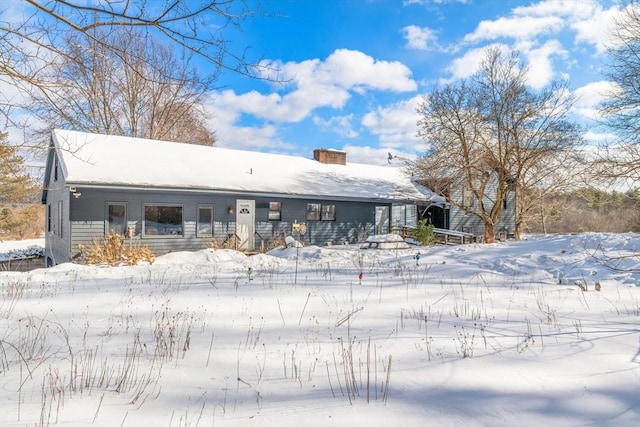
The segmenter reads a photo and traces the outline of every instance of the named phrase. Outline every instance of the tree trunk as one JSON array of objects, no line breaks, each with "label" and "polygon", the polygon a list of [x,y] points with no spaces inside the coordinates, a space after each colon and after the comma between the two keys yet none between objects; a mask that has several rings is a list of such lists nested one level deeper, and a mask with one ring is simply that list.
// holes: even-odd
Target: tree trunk
[{"label": "tree trunk", "polygon": [[495,238],[494,225],[493,223],[485,222],[484,225],[485,229],[484,238],[484,242],[487,243],[495,243]]}]

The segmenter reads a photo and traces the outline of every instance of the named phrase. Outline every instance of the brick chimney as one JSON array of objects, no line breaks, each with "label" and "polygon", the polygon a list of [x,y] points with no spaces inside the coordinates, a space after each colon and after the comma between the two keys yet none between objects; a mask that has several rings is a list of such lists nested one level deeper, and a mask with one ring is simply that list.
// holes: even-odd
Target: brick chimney
[{"label": "brick chimney", "polygon": [[327,149],[322,148],[318,149],[314,149],[314,160],[318,161],[324,164],[331,164],[346,165],[346,152],[332,149]]}]

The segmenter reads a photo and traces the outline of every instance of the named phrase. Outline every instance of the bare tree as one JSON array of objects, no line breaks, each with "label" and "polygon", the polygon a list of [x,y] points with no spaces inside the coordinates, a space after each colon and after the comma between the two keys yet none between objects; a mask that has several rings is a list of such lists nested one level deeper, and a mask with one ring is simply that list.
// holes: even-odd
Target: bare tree
[{"label": "bare tree", "polygon": [[636,2],[631,2],[627,7],[623,9],[614,21],[614,25],[611,33],[612,39],[608,48],[608,60],[605,75],[616,86],[608,94],[608,99],[603,102],[601,106],[607,120],[607,124],[626,142],[633,144],[640,143],[640,86],[638,79],[640,72],[640,5]]},{"label": "bare tree", "polygon": [[619,143],[607,149],[599,171],[604,176],[616,179],[629,179],[636,183],[640,182],[640,86],[638,77],[640,73],[640,3],[636,0],[632,0],[620,13],[614,23],[611,35],[611,40],[608,50],[608,58],[605,76],[614,84],[614,88],[606,94],[607,98],[600,106],[605,122],[616,134],[620,139]]},{"label": "bare tree", "polygon": [[[94,31],[90,39],[73,33],[67,40],[63,55],[49,65],[43,75],[49,83],[33,92],[30,102],[31,108],[49,127],[67,127],[85,131],[211,145],[215,142],[214,134],[207,129],[205,112],[202,104],[208,88],[208,79],[200,77],[190,64],[190,56],[177,57],[172,50],[161,44],[151,36],[140,34],[128,28],[117,28],[107,32],[99,30]],[[106,44],[122,46],[118,52],[105,48]],[[104,43],[95,43],[95,38],[100,38]]]},{"label": "bare tree", "polygon": [[[226,29],[232,26],[240,26],[245,18],[264,14],[259,8],[253,8],[245,0],[212,0],[190,1],[162,0],[152,1],[140,0],[87,2],[83,0],[20,0],[0,5],[0,78],[18,88],[45,87],[49,84],[42,71],[53,60],[67,54],[66,43],[69,34],[82,35],[101,47],[103,51],[112,51],[115,55],[124,54],[126,45],[113,43],[98,36],[115,28],[130,28],[141,34],[150,34],[168,46],[190,52],[209,61],[211,75],[215,76],[222,68],[256,78],[264,76],[260,61],[247,60],[246,49],[233,49],[224,35]],[[10,112],[15,106],[14,96],[0,93],[0,117],[10,121]],[[21,9],[19,14],[6,13],[10,5]]]},{"label": "bare tree", "polygon": [[[527,194],[525,190],[535,183],[534,175],[546,172],[538,166],[562,152],[572,150],[580,141],[577,127],[569,122],[566,117],[573,101],[564,83],[554,82],[545,89],[535,92],[527,84],[527,69],[521,65],[515,53],[506,54],[495,48],[489,48],[479,70],[472,78],[447,85],[428,94],[419,105],[419,135],[429,144],[429,151],[417,163],[418,173],[438,192],[448,198],[449,202],[468,214],[478,216],[484,225],[486,243],[495,241],[495,229],[510,191],[518,190],[520,196]],[[519,237],[521,223],[516,222],[516,237]],[[522,217],[524,205],[520,203],[518,216]],[[455,197],[456,189],[462,190],[463,197]]]}]

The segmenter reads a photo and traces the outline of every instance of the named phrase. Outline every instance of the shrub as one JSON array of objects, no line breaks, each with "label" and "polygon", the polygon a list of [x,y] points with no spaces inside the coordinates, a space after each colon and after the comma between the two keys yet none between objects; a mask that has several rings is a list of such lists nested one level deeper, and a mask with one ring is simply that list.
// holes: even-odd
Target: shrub
[{"label": "shrub", "polygon": [[425,220],[419,220],[417,226],[415,234],[415,239],[423,245],[430,245],[435,243],[436,239],[434,228],[433,224],[427,224]]},{"label": "shrub", "polygon": [[81,260],[88,264],[101,264],[106,263],[110,265],[136,265],[141,261],[145,261],[152,264],[155,259],[155,254],[149,249],[147,245],[142,246],[138,244],[134,244],[131,240],[125,241],[124,237],[115,233],[110,233],[101,243],[96,238],[91,245],[87,247],[81,244],[77,245],[81,255]]}]

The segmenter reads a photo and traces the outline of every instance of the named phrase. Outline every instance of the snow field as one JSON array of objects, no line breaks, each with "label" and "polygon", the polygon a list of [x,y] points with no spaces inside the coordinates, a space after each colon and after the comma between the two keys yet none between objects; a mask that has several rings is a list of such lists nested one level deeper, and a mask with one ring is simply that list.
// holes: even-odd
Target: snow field
[{"label": "snow field", "polygon": [[600,425],[635,426],[640,416],[640,258],[639,235],[584,235],[539,238],[501,244],[386,251],[339,247],[286,248],[251,257],[225,250],[168,254],[152,265],[129,267],[93,267],[68,264],[27,273],[0,273],[2,299],[0,305],[0,410],[3,426],[41,425],[158,426],[259,426],[493,425]]}]

